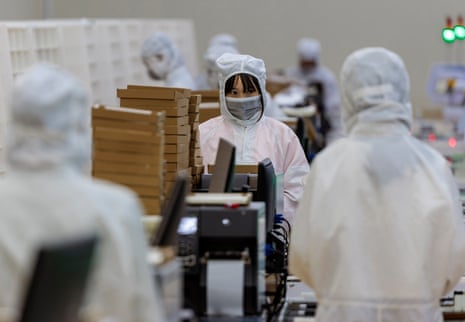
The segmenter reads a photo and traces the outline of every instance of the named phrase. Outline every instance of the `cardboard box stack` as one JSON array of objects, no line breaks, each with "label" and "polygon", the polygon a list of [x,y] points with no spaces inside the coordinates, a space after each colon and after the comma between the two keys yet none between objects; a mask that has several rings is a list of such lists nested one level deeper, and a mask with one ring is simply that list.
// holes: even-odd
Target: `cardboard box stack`
[{"label": "cardboard box stack", "polygon": [[204,170],[203,161],[200,148],[200,138],[199,127],[200,121],[199,114],[200,116],[199,107],[202,101],[202,97],[199,93],[190,97],[189,110],[189,123],[191,127],[190,155],[189,160],[189,164],[191,169],[192,181],[192,186],[197,186],[200,182],[200,177]]},{"label": "cardboard box stack", "polygon": [[165,142],[164,157],[166,161],[166,166],[164,176],[165,187],[164,192],[166,198],[169,198],[169,194],[175,181],[176,177],[181,170],[190,174],[189,163],[189,151],[191,131],[188,112],[191,93],[190,89],[166,87],[150,86],[128,85],[126,89],[117,89],[117,95],[120,99],[120,107],[144,109],[154,111],[164,111],[166,115],[164,124]]},{"label": "cardboard box stack", "polygon": [[199,122],[201,123],[206,121],[212,118],[220,115],[219,94],[218,90],[201,90],[197,91],[193,91],[192,94],[195,95],[201,95],[202,101],[199,107]]},{"label": "cardboard box stack", "polygon": [[198,90],[196,91],[192,91],[192,95],[201,95],[202,99],[202,103],[218,103],[219,101],[219,90]]},{"label": "cardboard box stack", "polygon": [[127,109],[116,107],[100,106],[93,106],[92,113],[93,143],[93,153],[92,176],[128,186],[137,193],[144,206],[146,214],[159,214],[163,201],[164,181],[163,175],[164,169],[164,153],[165,149],[164,128],[165,112],[161,112],[133,109]]}]

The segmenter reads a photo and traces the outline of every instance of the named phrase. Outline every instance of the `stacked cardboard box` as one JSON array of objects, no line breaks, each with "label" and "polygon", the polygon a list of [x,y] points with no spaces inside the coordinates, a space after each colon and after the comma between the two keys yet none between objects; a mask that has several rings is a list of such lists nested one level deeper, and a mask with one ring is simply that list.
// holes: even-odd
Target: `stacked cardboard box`
[{"label": "stacked cardboard box", "polygon": [[164,124],[165,144],[164,157],[166,161],[165,184],[165,197],[170,192],[177,176],[180,171],[184,171],[189,173],[189,148],[191,132],[188,113],[191,93],[189,89],[180,88],[149,86],[128,85],[126,89],[117,89],[117,95],[120,99],[120,106],[128,108],[136,108],[154,111],[164,111],[166,115]]},{"label": "stacked cardboard box", "polygon": [[94,106],[92,110],[93,145],[93,163],[92,172],[93,176],[128,186],[137,193],[143,204],[147,214],[159,214],[163,200],[164,183],[163,172],[165,144],[164,131],[165,112],[161,112],[100,106]]},{"label": "stacked cardboard box", "polygon": [[196,91],[192,91],[192,95],[201,95],[202,99],[202,103],[218,103],[219,101],[219,90],[198,90]]},{"label": "stacked cardboard box", "polygon": [[195,95],[201,95],[201,99],[202,101],[199,108],[199,122],[201,123],[206,121],[212,118],[220,115],[219,92],[218,90],[203,90],[201,91],[193,91],[192,94]]},{"label": "stacked cardboard box", "polygon": [[199,127],[200,121],[199,114],[199,107],[203,98],[200,94],[190,96],[189,111],[189,123],[191,127],[190,156],[189,161],[192,177],[192,185],[197,186],[200,181],[200,177],[204,170],[203,161],[200,148],[200,136]]}]

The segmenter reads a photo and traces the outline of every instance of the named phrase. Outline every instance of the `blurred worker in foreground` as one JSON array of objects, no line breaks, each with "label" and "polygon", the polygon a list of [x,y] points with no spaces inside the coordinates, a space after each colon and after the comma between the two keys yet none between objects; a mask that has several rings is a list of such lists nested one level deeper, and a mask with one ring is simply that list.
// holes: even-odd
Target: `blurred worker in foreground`
[{"label": "blurred worker in foreground", "polygon": [[43,243],[97,233],[100,240],[95,259],[95,263],[82,309],[82,321],[164,321],[164,311],[160,303],[146,258],[147,254],[147,245],[141,221],[142,209],[136,196],[128,189],[111,183],[93,179],[83,172],[90,169],[91,149],[90,107],[85,89],[72,75],[52,65],[38,65],[19,77],[12,94],[12,98],[6,156],[9,168],[0,183],[0,313],[11,317],[11,321],[17,320],[23,294],[28,284],[34,263],[36,250]]},{"label": "blurred worker in foreground", "polygon": [[465,271],[465,232],[458,190],[446,159],[437,152],[411,135],[412,113],[409,98],[409,78],[403,62],[398,55],[383,48],[364,48],[353,53],[344,62],[341,72],[341,90],[343,101],[343,119],[349,136],[339,140],[316,156],[296,216],[290,245],[290,271],[315,290],[318,303],[316,322],[348,321],[373,322],[443,321],[439,304],[441,297],[451,291]]},{"label": "blurred worker in foreground", "polygon": [[323,123],[326,141],[327,146],[335,140],[343,136],[344,132],[342,125],[340,110],[340,96],[336,78],[332,72],[326,67],[322,65],[320,61],[321,51],[321,46],[319,40],[308,38],[301,38],[297,44],[298,60],[298,66],[291,67],[285,70],[285,75],[293,79],[299,80],[303,86],[310,87],[317,90],[320,97],[318,104],[320,112],[323,116]]},{"label": "blurred worker in foreground", "polygon": [[256,164],[268,156],[272,162],[277,176],[283,176],[284,201],[283,214],[288,221],[292,222],[293,215],[303,190],[303,181],[309,170],[309,166],[299,141],[292,129],[283,123],[263,115],[268,105],[267,96],[265,92],[265,84],[266,72],[263,60],[247,55],[227,54],[223,55],[216,61],[220,75],[219,81],[220,89],[220,103],[221,115],[205,122],[200,125],[200,142],[202,154],[206,165],[214,163],[217,149],[220,138],[224,138],[236,146],[236,164]]},{"label": "blurred worker in foreground", "polygon": [[182,57],[174,41],[166,34],[162,32],[156,32],[147,38],[142,45],[141,56],[143,62],[146,67],[150,77],[155,80],[164,81],[166,86],[171,87],[187,88],[193,90],[197,89],[195,82]]}]

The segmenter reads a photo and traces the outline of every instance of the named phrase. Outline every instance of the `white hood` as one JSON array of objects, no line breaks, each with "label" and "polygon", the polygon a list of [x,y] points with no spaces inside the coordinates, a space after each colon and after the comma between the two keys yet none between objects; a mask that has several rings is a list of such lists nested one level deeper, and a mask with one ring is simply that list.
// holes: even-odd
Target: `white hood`
[{"label": "white hood", "polygon": [[244,55],[226,53],[219,57],[216,63],[219,71],[219,90],[221,114],[226,118],[234,121],[244,126],[249,126],[253,124],[248,120],[240,120],[233,116],[226,107],[225,94],[225,83],[231,76],[243,73],[252,75],[258,79],[263,102],[263,112],[261,117],[262,119],[267,106],[266,83],[266,71],[264,61],[249,55]]},{"label": "white hood", "polygon": [[[184,65],[184,62],[180,53],[176,45],[172,39],[166,34],[162,32],[156,32],[144,40],[141,51],[141,56],[143,60],[154,56],[159,53],[163,53],[166,58],[163,68],[159,67],[160,70],[164,70],[167,73],[180,66]],[[166,75],[162,75],[160,76],[166,77]]]},{"label": "white hood", "polygon": [[393,121],[398,120],[410,128],[412,120],[412,113],[409,98],[409,78],[402,59],[394,53],[383,48],[372,47],[357,51],[347,58],[341,70],[341,94],[343,102],[342,111],[342,116],[347,132],[351,131],[355,124],[360,123]]},{"label": "white hood", "polygon": [[71,75],[55,66],[43,64],[36,66],[19,78],[13,89],[11,107],[9,111],[10,118],[7,138],[7,160],[10,167],[34,170],[44,168],[70,165],[80,170],[90,167],[91,144],[90,107],[84,87]]}]

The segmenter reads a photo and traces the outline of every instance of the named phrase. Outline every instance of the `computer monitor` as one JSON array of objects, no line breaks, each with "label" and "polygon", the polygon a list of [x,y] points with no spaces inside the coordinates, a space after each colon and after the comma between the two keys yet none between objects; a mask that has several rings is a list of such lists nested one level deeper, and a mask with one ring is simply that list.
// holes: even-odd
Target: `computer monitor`
[{"label": "computer monitor", "polygon": [[232,191],[232,187],[234,175],[235,157],[235,146],[226,140],[222,138],[220,138],[215,161],[215,166],[210,183],[208,192],[219,193],[230,192]]},{"label": "computer monitor", "polygon": [[185,200],[187,192],[187,179],[185,175],[178,174],[168,199],[164,204],[161,213],[162,218],[160,224],[152,238],[151,242],[152,246],[164,247],[169,246],[177,246],[177,230],[180,220],[185,214]]},{"label": "computer monitor", "polygon": [[258,163],[258,169],[257,188],[254,200],[257,201],[264,201],[266,205],[266,227],[267,233],[273,229],[275,213],[276,213],[276,184],[275,173],[274,168],[272,162],[269,158],[266,158]]},{"label": "computer monitor", "polygon": [[97,238],[94,234],[77,239],[62,241],[44,245],[39,249],[32,275],[24,298],[20,322],[75,322],[79,320],[79,313],[84,296],[88,277],[92,267],[94,250],[97,243]]}]

